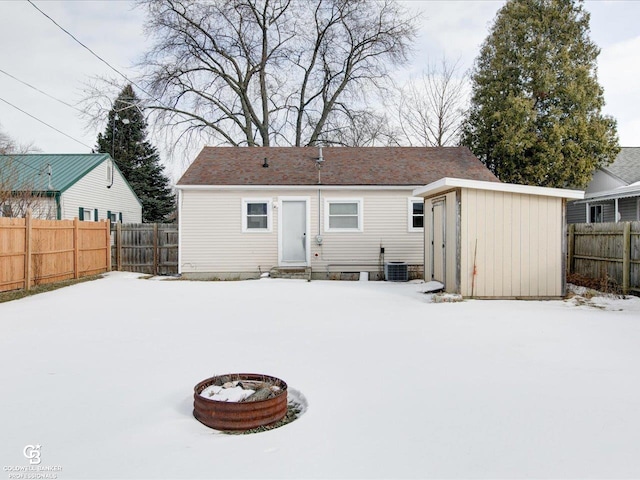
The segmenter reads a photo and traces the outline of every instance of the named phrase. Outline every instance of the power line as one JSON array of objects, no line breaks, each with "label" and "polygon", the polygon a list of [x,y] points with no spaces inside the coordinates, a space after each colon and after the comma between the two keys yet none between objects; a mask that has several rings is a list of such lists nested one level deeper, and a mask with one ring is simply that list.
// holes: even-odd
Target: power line
[{"label": "power line", "polygon": [[34,167],[33,166],[23,162],[17,158],[16,159],[16,154],[9,154],[7,155],[2,155],[7,157],[11,157],[11,161],[14,161],[24,166],[32,169],[36,171],[40,174],[42,173],[42,168],[38,168]]},{"label": "power line", "polygon": [[45,92],[38,88],[20,79],[1,69],[0,68],[0,72],[19,82],[56,101],[79,112],[84,114],[84,112],[73,105],[70,104]]},{"label": "power line", "polygon": [[152,95],[147,92],[135,82],[122,73],[108,62],[96,53],[89,47],[83,43],[71,33],[59,24],[51,17],[38,7],[30,0],[27,0],[32,6],[64,32],[80,45],[92,54],[96,58],[102,62],[123,78],[128,82],[135,86],[142,92],[159,103],[163,103],[158,99]]},{"label": "power line", "polygon": [[6,100],[1,97],[0,96],[0,100],[23,113],[28,116],[41,123],[63,135],[76,142],[92,150],[92,147],[69,135],[56,128],[31,114],[27,112]]}]

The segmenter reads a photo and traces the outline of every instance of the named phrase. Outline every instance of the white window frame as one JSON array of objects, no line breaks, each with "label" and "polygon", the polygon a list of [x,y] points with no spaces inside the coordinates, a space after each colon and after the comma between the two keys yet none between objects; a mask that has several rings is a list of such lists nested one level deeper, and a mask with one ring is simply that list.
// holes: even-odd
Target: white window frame
[{"label": "white window frame", "polygon": [[415,203],[419,203],[423,205],[423,226],[424,224],[424,199],[419,197],[409,197],[408,200],[408,232],[424,232],[424,227],[414,227],[413,224],[414,213],[413,212],[413,206]]},{"label": "white window frame", "polygon": [[118,223],[119,221],[119,213],[121,212],[116,212],[112,211],[110,212],[111,218],[109,218],[109,219],[111,223]]},{"label": "white window frame", "polygon": [[[241,204],[242,228],[242,233],[268,233],[272,232],[272,214],[273,206],[272,199],[262,198],[243,198]],[[247,221],[248,217],[247,210],[247,205],[253,203],[262,203],[266,204],[267,228],[248,228]]]},{"label": "white window frame", "polygon": [[[604,215],[605,211],[604,209],[604,205],[600,204],[592,204],[590,205],[589,214],[589,223],[604,223]],[[599,209],[600,211],[600,219],[596,221],[594,218],[597,214],[595,215],[591,214],[593,213],[591,212]]]},{"label": "white window frame", "polygon": [[[83,207],[83,221],[98,221],[94,218],[95,214],[95,209],[91,209],[89,208]],[[87,217],[87,212],[89,212],[89,220]]]},{"label": "white window frame", "polygon": [[[325,198],[324,207],[324,232],[364,232],[363,218],[364,202],[362,198]],[[330,228],[330,205],[335,203],[336,204],[353,203],[357,204],[357,208],[358,228]]]}]

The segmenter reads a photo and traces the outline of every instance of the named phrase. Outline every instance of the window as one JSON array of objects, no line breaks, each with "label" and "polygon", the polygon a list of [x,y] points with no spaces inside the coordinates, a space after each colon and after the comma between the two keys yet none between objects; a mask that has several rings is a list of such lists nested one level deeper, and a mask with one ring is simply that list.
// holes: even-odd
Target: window
[{"label": "window", "polygon": [[603,207],[602,205],[593,205],[595,206],[590,206],[590,210],[589,223],[600,223],[604,222]]},{"label": "window", "polygon": [[332,199],[325,202],[325,231],[363,231],[362,212],[362,199]]},{"label": "window", "polygon": [[84,208],[80,207],[79,214],[79,220],[86,221],[94,221],[94,210],[92,209]]},{"label": "window", "polygon": [[262,199],[243,199],[242,208],[243,221],[242,230],[244,232],[271,232],[271,201]]},{"label": "window", "polygon": [[424,223],[424,203],[423,199],[410,198],[408,204],[409,211],[408,212],[408,229],[411,233],[411,231],[423,231]]},{"label": "window", "polygon": [[122,215],[120,214],[122,213],[109,211],[108,213],[108,217],[111,223],[116,223],[121,220]]}]

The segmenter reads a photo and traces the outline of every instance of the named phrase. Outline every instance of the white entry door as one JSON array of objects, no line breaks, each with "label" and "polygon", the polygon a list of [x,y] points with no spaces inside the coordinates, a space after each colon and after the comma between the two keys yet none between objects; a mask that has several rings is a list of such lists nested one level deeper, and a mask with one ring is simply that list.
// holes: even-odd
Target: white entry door
[{"label": "white entry door", "polygon": [[307,228],[307,200],[282,200],[280,216],[280,261],[281,265],[300,266],[307,266],[308,235]]}]

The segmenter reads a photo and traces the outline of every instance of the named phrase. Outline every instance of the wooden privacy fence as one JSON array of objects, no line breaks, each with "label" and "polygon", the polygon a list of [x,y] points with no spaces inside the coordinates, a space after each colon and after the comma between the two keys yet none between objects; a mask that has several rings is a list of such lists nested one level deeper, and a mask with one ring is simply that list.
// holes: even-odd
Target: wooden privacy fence
[{"label": "wooden privacy fence", "polygon": [[598,223],[569,225],[568,234],[568,251],[567,268],[569,273],[576,273],[590,278],[612,280],[622,287],[623,292],[627,293],[631,291],[640,293],[640,222],[622,222],[618,223]]},{"label": "wooden privacy fence", "polygon": [[33,219],[29,213],[25,218],[0,218],[0,291],[23,289],[29,290],[31,286],[81,277],[105,272],[111,269],[109,250],[109,221],[87,222],[77,220],[47,220]]},{"label": "wooden privacy fence", "polygon": [[170,275],[178,273],[178,226],[174,224],[123,224],[117,223],[112,230],[113,241],[112,248],[112,264],[120,271],[127,271],[143,273],[154,275]]}]

